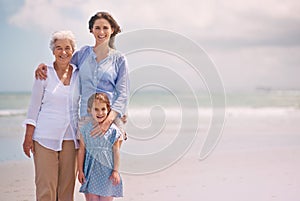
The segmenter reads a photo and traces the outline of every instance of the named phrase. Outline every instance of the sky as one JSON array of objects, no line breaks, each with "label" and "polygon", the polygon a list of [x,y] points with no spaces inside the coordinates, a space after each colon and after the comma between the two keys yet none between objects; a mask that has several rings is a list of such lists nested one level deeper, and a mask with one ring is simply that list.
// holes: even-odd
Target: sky
[{"label": "sky", "polygon": [[98,11],[109,11],[116,19],[121,26],[123,34],[142,29],[156,29],[167,30],[179,34],[196,43],[204,50],[214,64],[226,91],[250,91],[259,89],[292,90],[300,90],[300,1],[296,0],[254,0],[250,1],[242,0],[229,0],[225,1],[215,0],[154,0],[150,1],[130,0],[123,1],[119,0],[104,1],[98,0],[0,0],[0,13],[1,33],[0,42],[2,46],[2,51],[0,55],[1,66],[0,83],[0,92],[10,92],[31,91],[34,70],[40,62],[49,63],[53,62],[53,56],[49,48],[49,40],[53,31],[71,29],[76,37],[78,47],[88,44],[93,46],[93,38],[87,29],[88,19]]}]

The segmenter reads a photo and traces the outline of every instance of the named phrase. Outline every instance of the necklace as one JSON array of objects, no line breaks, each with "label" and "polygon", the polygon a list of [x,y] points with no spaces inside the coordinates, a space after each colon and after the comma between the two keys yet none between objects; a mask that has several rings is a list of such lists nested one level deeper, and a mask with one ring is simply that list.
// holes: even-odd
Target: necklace
[{"label": "necklace", "polygon": [[58,67],[55,61],[54,63],[54,68],[56,71],[58,77],[61,82],[65,85],[69,85],[70,81],[68,78],[69,73],[69,69],[71,68],[69,64],[68,67],[64,70],[62,70],[59,68]]}]

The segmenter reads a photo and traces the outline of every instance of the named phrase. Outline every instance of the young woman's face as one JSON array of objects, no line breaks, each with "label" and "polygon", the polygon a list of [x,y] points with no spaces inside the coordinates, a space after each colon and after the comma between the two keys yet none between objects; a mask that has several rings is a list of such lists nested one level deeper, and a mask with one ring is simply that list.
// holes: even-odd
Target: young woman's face
[{"label": "young woman's face", "polygon": [[106,103],[101,102],[97,101],[94,101],[93,105],[91,109],[91,114],[93,118],[96,122],[101,123],[105,120],[107,116],[109,111],[108,110]]},{"label": "young woman's face", "polygon": [[67,39],[57,39],[54,44],[55,46],[53,52],[54,57],[55,55],[55,62],[57,62],[59,64],[66,64],[70,63],[71,57],[72,59],[73,51],[74,51],[72,47],[71,42]]},{"label": "young woman's face", "polygon": [[94,24],[92,30],[92,32],[94,36],[96,41],[96,45],[103,44],[103,43],[107,43],[108,44],[110,38],[112,33],[113,33],[113,29],[112,29],[110,24],[106,19],[102,18],[101,19],[97,19]]}]

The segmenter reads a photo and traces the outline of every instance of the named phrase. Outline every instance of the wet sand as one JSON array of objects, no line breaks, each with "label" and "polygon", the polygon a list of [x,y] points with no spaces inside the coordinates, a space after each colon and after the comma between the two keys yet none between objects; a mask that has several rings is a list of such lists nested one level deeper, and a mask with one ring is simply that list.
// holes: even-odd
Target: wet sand
[{"label": "wet sand", "polygon": [[[210,156],[203,160],[199,160],[199,151],[204,139],[197,139],[187,154],[179,161],[170,167],[160,172],[140,176],[123,174],[124,188],[124,197],[115,199],[125,201],[180,201],[184,200],[199,201],[219,201],[223,200],[242,201],[296,201],[300,200],[299,190],[300,186],[300,114],[300,110],[293,110],[282,113],[267,114],[246,114],[236,116],[234,112],[228,114],[221,140]],[[34,192],[34,180],[33,163],[31,159],[27,160],[0,162],[0,200],[21,201],[31,201],[35,199]],[[78,192],[80,184],[76,182],[75,201],[84,201],[84,196]]]}]

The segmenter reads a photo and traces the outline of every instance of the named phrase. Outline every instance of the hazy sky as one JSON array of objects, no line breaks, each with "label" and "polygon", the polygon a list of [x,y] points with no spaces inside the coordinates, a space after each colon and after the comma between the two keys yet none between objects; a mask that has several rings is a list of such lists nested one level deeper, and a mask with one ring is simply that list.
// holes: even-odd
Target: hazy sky
[{"label": "hazy sky", "polygon": [[76,36],[79,48],[85,44],[93,44],[93,36],[88,32],[87,25],[88,19],[96,12],[102,10],[109,11],[119,22],[124,32],[147,28],[154,28],[168,30],[181,34],[194,41],[205,50],[216,65],[227,91],[236,90],[252,90],[258,87],[281,89],[300,89],[300,1],[296,0],[254,0],[250,1],[232,0],[223,1],[217,0],[187,0],[183,1],[175,0],[154,0],[150,1],[130,0],[113,0],[109,1],[93,0],[0,0],[0,13],[2,53],[0,55],[1,64],[0,85],[0,92],[7,91],[30,91],[33,77],[33,71],[40,62],[50,63],[53,59],[49,46],[49,39],[53,31],[64,29],[71,29]]}]

